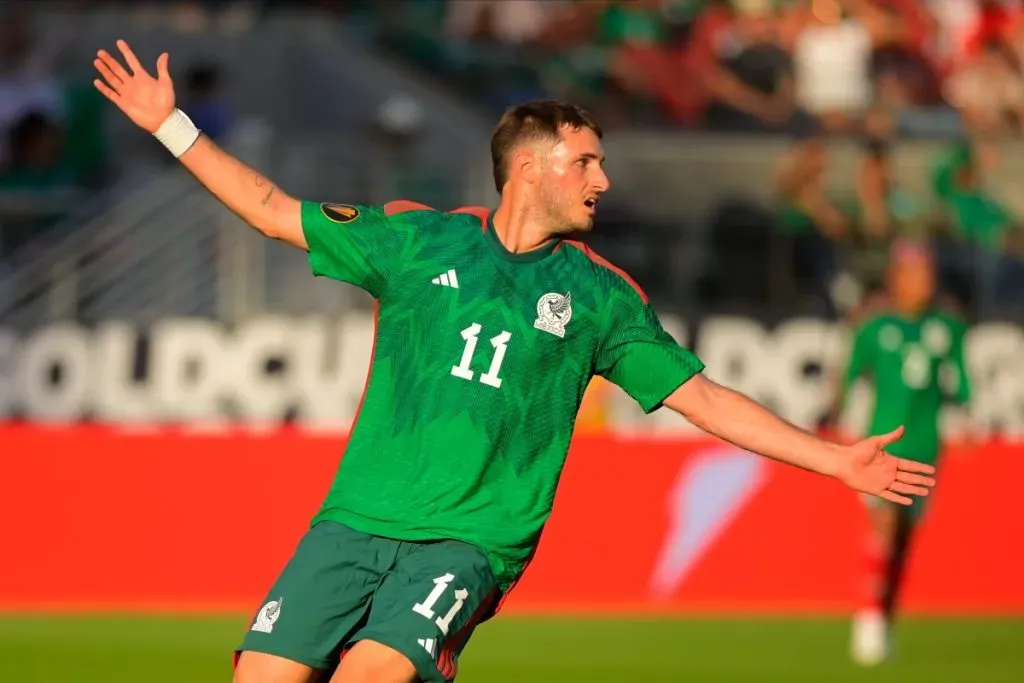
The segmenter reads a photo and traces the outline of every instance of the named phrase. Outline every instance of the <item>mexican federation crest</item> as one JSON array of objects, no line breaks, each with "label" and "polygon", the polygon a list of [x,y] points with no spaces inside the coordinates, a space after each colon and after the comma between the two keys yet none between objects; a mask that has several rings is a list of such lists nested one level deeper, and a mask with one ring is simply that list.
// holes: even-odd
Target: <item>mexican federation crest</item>
[{"label": "mexican federation crest", "polygon": [[261,608],[256,617],[255,621],[250,630],[269,634],[272,633],[274,624],[280,616],[281,605],[283,604],[283,598],[270,601]]},{"label": "mexican federation crest", "polygon": [[537,301],[537,318],[534,323],[534,327],[560,337],[564,337],[565,327],[572,317],[571,296],[568,292],[564,295],[557,293],[546,293]]}]

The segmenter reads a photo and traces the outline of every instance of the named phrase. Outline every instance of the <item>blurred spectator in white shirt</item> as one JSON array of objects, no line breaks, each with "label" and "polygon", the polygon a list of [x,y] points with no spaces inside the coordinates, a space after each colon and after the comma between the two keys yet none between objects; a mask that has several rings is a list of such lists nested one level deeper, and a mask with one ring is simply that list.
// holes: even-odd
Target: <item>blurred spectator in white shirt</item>
[{"label": "blurred spectator in white shirt", "polygon": [[793,45],[793,58],[796,100],[800,107],[821,119],[827,128],[840,128],[865,115],[874,103],[874,85],[871,70],[872,52],[878,47],[896,38],[899,30],[897,19],[866,0],[809,0],[804,11],[804,24]]}]

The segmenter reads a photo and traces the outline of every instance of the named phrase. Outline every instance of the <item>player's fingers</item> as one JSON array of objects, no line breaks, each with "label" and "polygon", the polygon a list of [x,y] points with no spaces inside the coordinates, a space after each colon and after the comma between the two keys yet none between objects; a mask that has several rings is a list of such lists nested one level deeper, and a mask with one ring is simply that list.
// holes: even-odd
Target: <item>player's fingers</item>
[{"label": "player's fingers", "polygon": [[[116,77],[118,81],[127,82],[131,77],[120,63],[114,57],[104,50],[98,50],[98,57],[107,67],[110,71]],[[115,81],[112,85],[118,85]]]},{"label": "player's fingers", "polygon": [[910,495],[923,496],[927,496],[929,493],[929,488],[922,486],[917,486],[902,482],[896,480],[889,488],[889,490],[897,493]]},{"label": "player's fingers", "polygon": [[169,65],[169,54],[164,51],[157,59],[157,69],[158,77],[160,81],[170,80]]},{"label": "player's fingers", "polygon": [[899,459],[897,463],[898,470],[904,472],[911,472],[926,475],[933,475],[936,471],[935,466],[928,464],[907,459]]},{"label": "player's fingers", "polygon": [[120,80],[102,60],[98,59],[94,60],[95,67],[110,88],[116,91],[123,85],[123,81]]},{"label": "player's fingers", "polygon": [[876,441],[879,447],[884,448],[899,440],[902,436],[904,432],[904,427],[901,426],[886,434],[877,436]]},{"label": "player's fingers", "polygon": [[897,470],[897,481],[908,484],[921,486],[934,487],[937,481],[932,477]]},{"label": "player's fingers", "polygon": [[95,79],[93,83],[97,90],[103,94],[108,99],[116,104],[121,96],[99,79]]},{"label": "player's fingers", "polygon": [[911,499],[888,490],[879,494],[879,497],[890,502],[906,506],[912,505],[913,501]]},{"label": "player's fingers", "polygon": [[117,39],[116,45],[123,56],[127,65],[133,74],[145,73],[149,75],[127,43],[122,39]]}]

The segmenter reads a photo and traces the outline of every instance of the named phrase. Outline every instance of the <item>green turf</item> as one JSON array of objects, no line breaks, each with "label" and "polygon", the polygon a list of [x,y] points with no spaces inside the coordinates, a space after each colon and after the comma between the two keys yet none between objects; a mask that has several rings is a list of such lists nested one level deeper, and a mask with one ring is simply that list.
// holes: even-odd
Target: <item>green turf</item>
[{"label": "green turf", "polygon": [[[882,668],[865,672],[846,660],[847,623],[840,620],[636,620],[524,619],[504,615],[480,628],[462,659],[459,683],[560,682],[575,683],[691,681],[705,683],[756,681],[772,683],[871,681],[875,683],[1007,683],[1024,681],[1024,620],[911,620],[900,626],[897,658]],[[230,661],[244,618],[205,618],[0,616],[0,680],[25,683],[67,681],[97,683],[228,682],[231,676]]]}]

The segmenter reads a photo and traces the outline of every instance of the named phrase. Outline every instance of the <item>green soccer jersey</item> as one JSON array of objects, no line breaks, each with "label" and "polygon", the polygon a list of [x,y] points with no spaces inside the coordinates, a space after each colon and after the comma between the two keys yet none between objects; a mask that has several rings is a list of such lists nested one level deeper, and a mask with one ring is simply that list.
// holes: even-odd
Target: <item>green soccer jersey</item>
[{"label": "green soccer jersey", "polygon": [[335,520],[362,532],[409,541],[452,539],[471,543],[486,552],[500,585],[507,588],[519,575],[532,554],[550,512],[582,397],[591,377],[599,374],[623,388],[647,412],[657,409],[668,395],[703,368],[703,364],[664,330],[642,291],[625,275],[578,242],[555,240],[529,253],[510,253],[497,237],[486,209],[467,208],[444,214],[410,202],[393,202],[382,207],[303,203],[302,218],[313,273],[360,286],[377,300],[377,329],[370,374],[360,410],[334,482],[315,520]]},{"label": "green soccer jersey", "polygon": [[965,324],[952,316],[933,310],[915,319],[904,318],[892,313],[883,313],[868,320],[857,330],[844,382],[844,393],[848,392],[855,380],[862,375],[870,376],[873,386],[874,407],[870,430],[873,435],[886,433],[902,425],[906,427],[904,437],[888,449],[895,455],[931,463],[936,461],[940,448],[939,418],[941,406],[949,400],[962,405],[969,400],[970,384],[964,361]]}]

